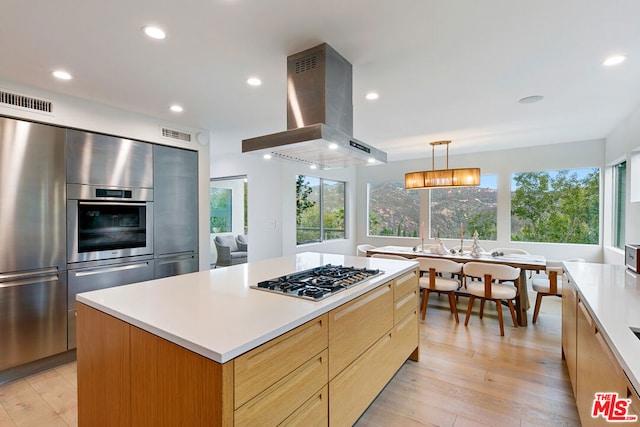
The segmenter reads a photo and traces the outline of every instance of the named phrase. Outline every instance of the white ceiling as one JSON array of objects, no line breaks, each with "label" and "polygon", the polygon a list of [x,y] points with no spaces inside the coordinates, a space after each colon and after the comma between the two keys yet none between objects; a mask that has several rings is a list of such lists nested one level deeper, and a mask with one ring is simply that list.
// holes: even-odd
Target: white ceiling
[{"label": "white ceiling", "polygon": [[[457,153],[605,138],[640,102],[640,1],[634,0],[261,0],[83,0],[0,0],[0,79],[88,99],[184,125],[210,129],[216,141],[240,147],[240,139],[286,130],[286,56],[326,41],[353,64],[354,137],[389,153],[389,161],[430,155],[429,140],[452,139],[451,153]],[[145,38],[140,27],[150,24],[162,26],[169,36],[162,42]],[[629,59],[618,67],[606,68],[599,63],[608,56],[622,53]],[[54,80],[49,72],[60,67],[70,72],[75,78],[67,82]],[[517,99],[532,95],[544,95],[542,103],[521,105]],[[249,76],[261,77],[263,85],[254,89],[245,83]],[[363,96],[372,89],[381,95],[377,102],[366,101]],[[167,111],[172,102],[185,106],[180,115]]]}]

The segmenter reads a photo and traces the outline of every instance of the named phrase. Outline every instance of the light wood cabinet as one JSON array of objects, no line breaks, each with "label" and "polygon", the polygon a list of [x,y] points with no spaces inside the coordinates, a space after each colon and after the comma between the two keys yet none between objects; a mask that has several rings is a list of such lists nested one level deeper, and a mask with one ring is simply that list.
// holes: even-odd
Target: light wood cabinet
[{"label": "light wood cabinet", "polygon": [[592,418],[591,413],[596,392],[616,392],[621,397],[625,397],[627,392],[625,375],[601,334],[591,315],[582,301],[578,298],[577,325],[577,387],[576,402],[583,426],[596,425],[602,425],[603,418]]},{"label": "light wood cabinet", "polygon": [[273,426],[278,425],[294,412],[311,396],[327,384],[327,350],[324,351],[307,362],[279,381],[275,383],[244,405],[235,411],[235,426]]},{"label": "light wood cabinet", "polygon": [[327,348],[328,344],[328,326],[327,315],[325,314],[236,358],[234,364],[235,408],[238,408],[257,395]]},{"label": "light wood cabinet", "polygon": [[576,342],[577,336],[577,293],[576,286],[570,278],[565,276],[565,278],[562,289],[562,353],[566,363],[574,395],[575,397],[577,393],[576,387],[577,363],[577,346]]},{"label": "light wood cabinet", "polygon": [[407,359],[418,360],[418,273],[416,269],[314,319],[224,364],[217,363],[171,342],[83,304],[78,303],[78,400],[80,425],[112,426],[143,425],[237,426],[302,425],[307,426],[352,425]]},{"label": "light wood cabinet", "polygon": [[390,331],[393,326],[393,292],[392,283],[387,283],[333,310],[329,314],[329,379],[333,378],[375,342],[384,334]]}]

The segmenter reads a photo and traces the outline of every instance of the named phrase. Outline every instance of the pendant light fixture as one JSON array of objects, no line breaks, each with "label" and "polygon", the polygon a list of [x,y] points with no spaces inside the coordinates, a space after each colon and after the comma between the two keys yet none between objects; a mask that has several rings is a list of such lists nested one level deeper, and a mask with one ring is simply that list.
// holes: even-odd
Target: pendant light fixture
[{"label": "pendant light fixture", "polygon": [[[448,150],[451,140],[429,142],[432,148],[432,170],[406,173],[405,176],[405,189],[425,189],[438,188],[459,187],[476,186],[480,185],[480,168],[472,168],[448,169]],[[434,151],[436,145],[446,145],[446,169],[435,170],[434,163]]]}]

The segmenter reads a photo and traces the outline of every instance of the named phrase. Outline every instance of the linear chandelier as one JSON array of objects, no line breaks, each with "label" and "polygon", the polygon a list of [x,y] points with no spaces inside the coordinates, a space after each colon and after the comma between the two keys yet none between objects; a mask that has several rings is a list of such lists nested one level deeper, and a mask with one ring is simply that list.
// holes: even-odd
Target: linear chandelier
[{"label": "linear chandelier", "polygon": [[[405,176],[405,189],[423,189],[472,186],[476,186],[480,185],[480,168],[470,168],[448,169],[448,155],[450,140],[438,141],[430,142],[432,149],[432,170],[406,173]],[[446,145],[446,169],[435,170],[434,163],[434,150],[436,145]]]}]

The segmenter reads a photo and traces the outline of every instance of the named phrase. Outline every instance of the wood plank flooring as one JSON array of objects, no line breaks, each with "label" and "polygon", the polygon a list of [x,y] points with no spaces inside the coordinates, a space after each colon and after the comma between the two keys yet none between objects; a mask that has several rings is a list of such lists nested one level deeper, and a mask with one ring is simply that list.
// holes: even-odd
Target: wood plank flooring
[{"label": "wood plank flooring", "polygon": [[[406,363],[357,422],[357,427],[400,426],[580,426],[566,369],[561,359],[561,302],[559,298],[545,297],[537,324],[524,328],[513,328],[509,315],[505,317],[505,336],[500,338],[495,305],[487,305],[483,321],[478,318],[478,303],[474,309],[468,328],[463,325],[464,317],[457,326],[448,310],[448,298],[431,295],[426,320],[420,324],[420,361]],[[70,363],[5,385],[0,387],[0,427],[77,426],[77,394],[76,363]],[[463,314],[468,300],[461,297],[457,307]]]}]

